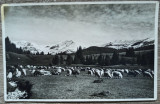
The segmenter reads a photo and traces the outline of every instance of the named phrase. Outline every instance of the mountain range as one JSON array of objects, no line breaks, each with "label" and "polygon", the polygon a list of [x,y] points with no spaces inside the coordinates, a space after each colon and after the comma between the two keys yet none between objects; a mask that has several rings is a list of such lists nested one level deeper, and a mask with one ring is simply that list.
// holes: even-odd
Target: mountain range
[{"label": "mountain range", "polygon": [[[26,51],[27,50],[28,50],[32,53],[42,52],[43,50],[44,54],[48,54],[49,53],[53,55],[57,53],[65,52],[68,53],[72,53],[76,52],[77,48],[81,45],[79,45],[75,42],[71,40],[66,40],[66,41],[58,43],[59,44],[47,45],[38,45],[38,44],[25,41],[13,41],[13,42],[16,46],[18,48],[22,47],[21,48]],[[113,42],[106,43],[102,45],[98,46],[95,46],[93,47],[102,47],[103,49],[106,48],[121,49],[125,49],[131,47],[136,48],[134,49],[147,46],[154,45],[154,39],[148,38],[144,39],[138,40],[117,40]],[[90,49],[92,46],[88,47],[86,47],[85,50],[88,49]],[[83,46],[82,48],[84,49]]]},{"label": "mountain range", "polygon": [[107,47],[117,49],[122,49],[132,47],[135,49],[138,48],[151,45],[154,45],[154,39],[148,38],[144,39],[138,40],[115,40],[114,42],[110,42],[106,44],[102,45],[102,47]]}]

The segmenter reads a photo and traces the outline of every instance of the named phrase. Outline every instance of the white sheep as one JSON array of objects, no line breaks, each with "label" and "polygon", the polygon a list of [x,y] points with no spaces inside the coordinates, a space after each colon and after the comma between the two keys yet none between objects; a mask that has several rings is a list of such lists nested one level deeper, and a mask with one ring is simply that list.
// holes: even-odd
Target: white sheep
[{"label": "white sheep", "polygon": [[20,72],[17,68],[16,71],[16,77],[20,77],[21,75],[21,70]]},{"label": "white sheep", "polygon": [[142,69],[137,69],[141,72],[142,72]]},{"label": "white sheep", "polygon": [[12,72],[9,72],[7,76],[8,79],[12,79],[13,75]]},{"label": "white sheep", "polygon": [[95,69],[94,68],[90,69],[92,70],[93,74],[95,74]]},{"label": "white sheep", "polygon": [[112,78],[111,70],[107,69],[109,70],[107,70],[104,72],[104,76],[108,78]]},{"label": "white sheep", "polygon": [[113,71],[112,74],[113,77],[123,78],[123,76],[121,72],[117,71]]},{"label": "white sheep", "polygon": [[92,70],[88,70],[88,75],[94,76],[93,75],[93,71]]},{"label": "white sheep", "polygon": [[150,72],[153,70],[149,69],[145,71]]},{"label": "white sheep", "polygon": [[22,69],[24,67],[21,65],[18,66]]},{"label": "white sheep", "polygon": [[46,75],[52,75],[50,71],[46,71],[43,69],[41,69],[40,72],[41,74]]},{"label": "white sheep", "polygon": [[27,73],[26,75],[26,69],[22,69],[23,72],[26,77]]},{"label": "white sheep", "polygon": [[100,69],[95,69],[95,75],[100,78],[102,77],[103,74],[104,76],[104,70],[102,69],[98,70]]},{"label": "white sheep", "polygon": [[35,70],[34,68],[31,73],[34,74]]},{"label": "white sheep", "polygon": [[151,78],[153,78],[152,74],[150,72],[146,71],[145,71],[143,75],[143,76],[147,76]]},{"label": "white sheep", "polygon": [[136,73],[140,75],[142,73],[138,70],[135,70]]},{"label": "white sheep", "polygon": [[100,70],[101,77],[104,76],[104,71],[105,70],[101,69]]},{"label": "white sheep", "polygon": [[65,72],[65,68],[61,68],[62,71]]},{"label": "white sheep", "polygon": [[72,74],[72,70],[71,69],[67,69],[67,76],[73,75]]},{"label": "white sheep", "polygon": [[128,69],[124,69],[124,72],[128,74],[129,72],[129,70]]},{"label": "white sheep", "polygon": [[25,66],[28,68],[31,68],[31,66],[29,65]]},{"label": "white sheep", "polygon": [[17,83],[13,81],[9,82],[8,83],[13,87],[17,87]]},{"label": "white sheep", "polygon": [[154,77],[154,71],[152,69],[151,73]]},{"label": "white sheep", "polygon": [[61,68],[57,68],[56,70],[56,74],[57,72],[59,76],[60,75],[62,71]]}]

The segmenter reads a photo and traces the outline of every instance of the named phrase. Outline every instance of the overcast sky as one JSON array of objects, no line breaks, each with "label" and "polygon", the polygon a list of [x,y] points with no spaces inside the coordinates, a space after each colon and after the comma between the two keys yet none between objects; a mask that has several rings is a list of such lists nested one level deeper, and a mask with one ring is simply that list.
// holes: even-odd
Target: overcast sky
[{"label": "overcast sky", "polygon": [[133,40],[148,38],[154,38],[154,30],[155,8],[155,4],[112,4],[86,5],[69,5],[35,6],[27,6],[9,7],[5,7],[5,15],[6,35],[13,41],[19,41],[23,40],[40,44],[44,44],[48,45],[53,44],[67,40],[72,40],[77,43],[83,46],[98,45],[102,44],[116,40],[130,40],[135,39]]}]

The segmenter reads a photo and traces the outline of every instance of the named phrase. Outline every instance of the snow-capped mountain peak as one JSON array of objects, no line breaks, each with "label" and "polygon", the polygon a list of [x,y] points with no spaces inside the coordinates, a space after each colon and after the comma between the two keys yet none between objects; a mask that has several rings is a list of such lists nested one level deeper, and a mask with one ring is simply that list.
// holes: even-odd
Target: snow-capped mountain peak
[{"label": "snow-capped mountain peak", "polygon": [[115,40],[114,42],[110,42],[106,44],[101,45],[104,47],[106,47],[118,49],[129,48],[130,47],[137,48],[146,46],[151,45],[155,44],[154,43],[154,39],[150,38],[145,38],[147,39],[135,40]]},{"label": "snow-capped mountain peak", "polygon": [[[23,40],[21,41],[13,41],[13,42],[16,46],[17,48],[21,48],[20,47],[24,50],[27,51],[28,50],[32,53],[36,53],[41,51],[40,46],[34,43],[31,43]],[[37,49],[37,47],[38,47],[38,48]]]},{"label": "snow-capped mountain peak", "polygon": [[54,54],[63,52],[70,53],[75,52],[77,48],[78,47],[80,46],[76,45],[76,43],[71,40],[66,40],[66,41],[58,43],[59,44],[49,45],[39,45],[35,43],[31,43],[26,41],[16,41],[12,42],[16,45],[17,48],[21,48],[20,47],[24,50],[27,51],[28,49],[31,53],[35,53],[39,52],[39,53],[43,51],[44,53],[45,54],[50,53],[54,55]]},{"label": "snow-capped mountain peak", "polygon": [[72,53],[76,51],[77,47],[79,47],[76,43],[71,40],[67,40],[65,41],[55,45],[51,46],[50,49],[52,52],[53,54],[53,52],[56,53],[64,52],[68,53]]}]

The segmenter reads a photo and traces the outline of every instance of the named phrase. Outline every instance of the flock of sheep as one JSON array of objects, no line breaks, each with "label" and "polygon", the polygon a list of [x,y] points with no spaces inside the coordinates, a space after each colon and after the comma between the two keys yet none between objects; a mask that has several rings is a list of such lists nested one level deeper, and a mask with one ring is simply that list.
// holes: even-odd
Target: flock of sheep
[{"label": "flock of sheep", "polygon": [[[154,71],[150,69],[143,70],[141,69],[132,70],[128,69],[119,69],[103,68],[81,67],[72,67],[64,66],[66,67],[50,66],[39,66],[27,65],[25,66],[21,65],[18,65],[14,66],[7,66],[7,82],[10,86],[15,87],[15,91],[11,92],[8,92],[7,97],[9,99],[15,99],[24,98],[28,97],[26,96],[27,91],[22,90],[21,92],[18,87],[18,82],[14,80],[15,78],[19,79],[17,78],[28,76],[34,76],[32,77],[47,75],[57,75],[61,76],[61,74],[66,76],[74,76],[76,77],[82,73],[82,72],[89,76],[97,77],[99,79],[104,78],[108,78],[113,79],[111,78],[121,79],[125,77],[125,76],[130,77],[135,77],[141,75],[144,77],[147,77],[151,79],[154,78]],[[65,74],[62,74],[63,73]]]},{"label": "flock of sheep", "polygon": [[145,70],[139,69],[134,70],[124,69],[119,69],[101,68],[83,67],[66,67],[48,66],[39,66],[27,65],[25,66],[20,65],[16,66],[8,66],[7,69],[7,79],[9,80],[13,78],[13,77],[17,77],[18,78],[22,76],[31,76],[48,75],[61,75],[61,73],[66,72],[65,76],[69,76],[74,75],[76,76],[80,74],[81,72],[82,71],[87,72],[85,73],[91,76],[97,76],[99,78],[105,77],[108,78],[123,78],[124,74],[128,75],[126,76],[131,76],[135,77],[142,74],[145,77],[154,78],[154,71],[150,69]]}]

